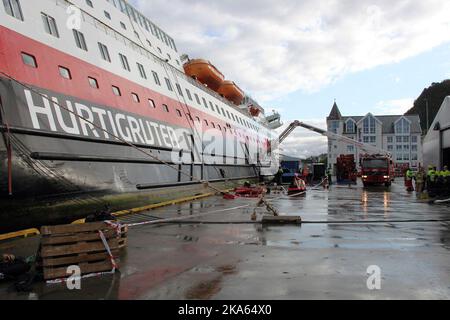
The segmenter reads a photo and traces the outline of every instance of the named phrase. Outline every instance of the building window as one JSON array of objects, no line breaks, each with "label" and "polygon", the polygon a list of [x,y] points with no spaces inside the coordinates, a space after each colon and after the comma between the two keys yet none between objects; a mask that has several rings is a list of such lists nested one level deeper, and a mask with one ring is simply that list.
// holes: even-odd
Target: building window
[{"label": "building window", "polygon": [[369,137],[368,136],[364,136],[363,138],[363,142],[365,143],[369,143]]},{"label": "building window", "polygon": [[91,7],[93,8],[93,5],[91,0],[86,0],[86,4]]},{"label": "building window", "polygon": [[417,136],[411,136],[411,142],[413,143],[417,143],[418,141],[418,140]]},{"label": "building window", "polygon": [[22,11],[19,0],[3,0],[3,3],[7,14],[18,19],[22,21],[24,20]]},{"label": "building window", "polygon": [[22,52],[21,54],[24,65],[25,64],[31,67],[36,68],[37,68],[37,65],[36,58],[32,55]]},{"label": "building window", "polygon": [[130,68],[127,57],[124,55],[119,53],[119,55],[122,65],[123,68],[128,71],[131,71]]},{"label": "building window", "polygon": [[52,17],[44,13],[41,13],[41,15],[44,25],[45,31],[49,34],[59,38],[59,35],[55,19]]},{"label": "building window", "polygon": [[393,151],[394,147],[393,149],[393,145],[388,145],[387,147],[388,151]]},{"label": "building window", "polygon": [[103,59],[104,60],[110,62],[111,62],[111,60],[107,46],[99,42],[98,44],[101,55]]},{"label": "building window", "polygon": [[149,106],[154,109],[156,108],[156,106],[154,100],[150,99],[148,99]]},{"label": "building window", "polygon": [[405,151],[410,149],[410,146],[408,145],[404,145],[403,148]]},{"label": "building window", "polygon": [[376,143],[376,136],[370,136],[369,139],[370,143]]},{"label": "building window", "polygon": [[111,15],[108,13],[110,12],[104,11],[104,14],[107,19],[111,20]]},{"label": "building window", "polygon": [[339,121],[333,121],[332,120],[331,125],[330,131],[336,134],[338,133],[339,125]]},{"label": "building window", "polygon": [[416,152],[418,151],[418,146],[416,145],[412,145],[411,147],[411,151]]},{"label": "building window", "polygon": [[135,93],[131,93],[133,101],[137,103],[141,102],[140,101],[140,100],[139,96]]},{"label": "building window", "polygon": [[405,143],[409,143],[409,139],[410,141],[409,136],[404,136],[403,139],[404,144]]},{"label": "building window", "polygon": [[405,118],[401,118],[395,125],[395,130],[396,134],[409,134],[410,132],[410,124]]},{"label": "building window", "polygon": [[397,145],[396,148],[397,151],[402,151],[403,149],[402,150],[402,145]]},{"label": "building window", "polygon": [[366,134],[375,134],[376,132],[376,122],[374,117],[369,115],[369,116],[366,117],[363,122],[363,133]]},{"label": "building window", "polygon": [[389,143],[393,143],[393,138],[394,137],[390,136],[388,137],[387,138],[387,142]]},{"label": "building window", "polygon": [[169,91],[173,91],[173,90],[170,80],[167,78],[165,78],[165,80],[167,87]]},{"label": "building window", "polygon": [[98,89],[99,87],[98,82],[95,78],[89,77],[88,76],[88,81],[90,86],[93,88]]},{"label": "building window", "polygon": [[147,79],[147,76],[143,65],[139,63],[137,63],[137,66],[141,77],[145,79]]},{"label": "building window", "polygon": [[398,143],[402,143],[403,141],[402,137],[401,136],[397,136],[396,138],[396,142]]},{"label": "building window", "polygon": [[352,153],[354,152],[354,146],[352,145],[348,145],[347,148],[347,152]]},{"label": "building window", "polygon": [[403,159],[402,154],[397,154],[396,159],[398,161],[402,161]]},{"label": "building window", "polygon": [[163,104],[162,106],[164,111],[168,113],[170,112],[169,107],[167,105]]},{"label": "building window", "polygon": [[408,154],[404,154],[403,156],[403,160],[408,161],[410,160],[410,155]]},{"label": "building window", "polygon": [[72,79],[71,74],[69,69],[61,66],[59,66],[59,72],[62,77],[69,80]]},{"label": "building window", "polygon": [[153,76],[154,80],[157,85],[161,86],[161,85],[158,74],[156,73],[158,72],[152,71]]},{"label": "building window", "polygon": [[418,154],[414,153],[411,155],[411,160],[413,161],[417,161],[418,159]]},{"label": "building window", "polygon": [[112,85],[112,90],[115,95],[117,96],[121,96],[121,92],[119,87],[113,86]]},{"label": "building window", "polygon": [[349,133],[355,133],[355,124],[353,120],[352,119],[348,119],[346,122],[346,132]]},{"label": "building window", "polygon": [[83,50],[88,51],[84,35],[80,32],[74,29],[73,28],[73,33],[77,47]]}]

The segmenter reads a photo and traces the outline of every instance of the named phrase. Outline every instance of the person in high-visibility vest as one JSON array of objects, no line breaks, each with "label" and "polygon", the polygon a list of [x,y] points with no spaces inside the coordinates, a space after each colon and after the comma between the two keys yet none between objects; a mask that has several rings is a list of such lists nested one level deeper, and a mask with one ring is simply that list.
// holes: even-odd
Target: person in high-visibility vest
[{"label": "person in high-visibility vest", "polygon": [[434,166],[432,165],[430,165],[427,174],[427,189],[428,193],[430,196],[434,196],[435,195],[436,175],[436,170]]},{"label": "person in high-visibility vest", "polygon": [[410,192],[414,191],[413,182],[414,176],[415,178],[414,172],[410,169],[412,168],[408,168],[405,175],[405,185],[407,189],[408,192]]},{"label": "person in high-visibility vest", "polygon": [[442,172],[441,170],[441,174],[443,182],[443,193],[446,195],[450,195],[450,172],[448,168],[448,166],[444,166]]}]

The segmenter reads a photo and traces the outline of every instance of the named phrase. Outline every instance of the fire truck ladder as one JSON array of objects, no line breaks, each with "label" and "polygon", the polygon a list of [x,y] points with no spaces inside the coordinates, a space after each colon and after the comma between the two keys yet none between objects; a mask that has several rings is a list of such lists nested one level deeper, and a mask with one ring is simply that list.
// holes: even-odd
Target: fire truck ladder
[{"label": "fire truck ladder", "polygon": [[355,146],[365,152],[372,154],[379,154],[387,156],[392,159],[392,154],[385,150],[369,144],[363,143],[345,136],[340,135],[323,129],[318,128],[300,121],[296,120],[289,125],[280,135],[278,139],[280,144],[298,127],[301,127],[314,132],[331,139],[341,141]]}]

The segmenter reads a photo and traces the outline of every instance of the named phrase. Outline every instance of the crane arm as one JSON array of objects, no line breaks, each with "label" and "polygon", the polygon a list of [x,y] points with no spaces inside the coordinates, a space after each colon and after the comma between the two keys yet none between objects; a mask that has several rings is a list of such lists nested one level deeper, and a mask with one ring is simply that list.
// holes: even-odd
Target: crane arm
[{"label": "crane arm", "polygon": [[329,131],[312,126],[297,120],[293,122],[289,125],[287,129],[282,132],[279,138],[279,143],[282,143],[297,127],[301,127],[332,139],[345,142],[353,145],[365,151],[365,152],[382,154],[391,157],[393,155],[383,149],[378,148],[374,146],[364,143],[358,141],[345,136],[339,135]]}]

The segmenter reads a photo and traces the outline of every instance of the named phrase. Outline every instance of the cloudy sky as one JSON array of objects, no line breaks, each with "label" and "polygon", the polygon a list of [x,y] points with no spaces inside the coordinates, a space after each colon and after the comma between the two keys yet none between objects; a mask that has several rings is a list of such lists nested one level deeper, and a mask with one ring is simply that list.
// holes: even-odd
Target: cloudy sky
[{"label": "cloudy sky", "polygon": [[[377,114],[401,114],[411,107],[414,100],[424,88],[435,82],[450,78],[450,1],[444,0],[219,0],[131,0],[139,9],[175,39],[182,53],[186,53],[192,58],[206,58],[213,62],[223,73],[258,100],[268,110],[279,110],[285,123],[297,119],[322,127],[335,99],[344,115],[361,115],[370,112]],[[299,130],[283,144],[284,154],[306,156],[326,152],[326,140],[303,130]]]}]

